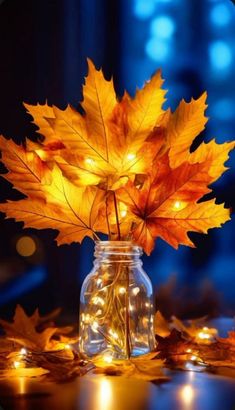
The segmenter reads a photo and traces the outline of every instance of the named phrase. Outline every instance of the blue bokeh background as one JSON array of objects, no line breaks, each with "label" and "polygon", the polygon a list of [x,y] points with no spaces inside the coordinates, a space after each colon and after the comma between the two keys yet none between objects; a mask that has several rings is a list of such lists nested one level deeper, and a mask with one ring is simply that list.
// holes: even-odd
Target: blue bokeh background
[{"label": "blue bokeh background", "polygon": [[[35,129],[30,123],[30,119],[23,110],[22,101],[34,104],[48,102],[62,108],[71,102],[75,107],[81,99],[81,87],[86,70],[86,57],[92,58],[97,66],[102,66],[107,78],[114,77],[117,94],[121,96],[125,88],[131,95],[148,80],[156,69],[161,68],[165,80],[164,87],[168,90],[166,106],[175,109],[181,99],[198,98],[205,89],[208,93],[208,104],[207,115],[209,119],[205,132],[197,138],[196,144],[215,137],[218,143],[235,139],[235,6],[231,0],[116,0],[111,2],[107,0],[87,0],[27,1],[5,0],[0,6],[0,53],[1,57],[0,98],[0,132],[18,142],[29,136],[36,138]],[[144,257],[144,265],[159,293],[159,299],[169,313],[200,315],[209,310],[213,313],[234,314],[235,306],[234,272],[235,268],[235,222],[234,217],[221,229],[210,231],[208,236],[192,235],[198,249],[179,248],[177,252],[159,239],[150,258]],[[75,315],[78,307],[81,282],[92,266],[93,243],[86,239],[81,246],[74,244],[57,248],[52,239],[56,236],[50,231],[40,232],[27,230],[27,234],[35,236],[37,245],[37,253],[32,257],[23,257],[17,254],[15,245],[22,232],[20,225],[2,219],[0,235],[0,313],[6,314],[12,311],[16,303],[22,303],[28,309],[38,306],[44,311],[61,305],[68,314]],[[234,209],[235,203],[235,156],[233,152],[228,163],[231,168],[214,186],[214,191],[219,201]],[[8,198],[16,199],[17,195],[12,193],[9,184],[2,180],[0,190],[1,200]]]}]

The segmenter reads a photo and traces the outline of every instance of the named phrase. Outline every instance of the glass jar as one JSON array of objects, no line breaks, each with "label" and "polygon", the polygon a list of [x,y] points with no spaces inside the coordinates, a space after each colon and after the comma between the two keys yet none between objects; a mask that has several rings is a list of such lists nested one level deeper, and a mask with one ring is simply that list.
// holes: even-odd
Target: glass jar
[{"label": "glass jar", "polygon": [[150,352],[155,346],[153,304],[153,292],[151,282],[149,278],[142,268],[142,262],[140,258],[143,249],[127,241],[96,241],[94,266],[90,274],[86,277],[82,286],[80,300],[80,324],[79,343],[80,351],[89,357],[99,354],[104,355],[108,361],[114,359],[126,359],[132,356],[136,356]]}]

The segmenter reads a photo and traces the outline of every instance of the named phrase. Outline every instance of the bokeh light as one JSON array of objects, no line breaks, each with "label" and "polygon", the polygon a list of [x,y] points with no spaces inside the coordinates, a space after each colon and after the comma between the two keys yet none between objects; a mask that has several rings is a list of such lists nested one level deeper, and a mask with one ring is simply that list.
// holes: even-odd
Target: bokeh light
[{"label": "bokeh light", "polygon": [[212,23],[218,26],[225,26],[230,23],[231,19],[231,14],[228,5],[223,3],[218,3],[220,4],[217,4],[212,8],[210,16]]},{"label": "bokeh light", "polygon": [[155,4],[154,0],[136,0],[135,2],[134,9],[134,13],[139,19],[143,19],[143,20],[147,19],[154,13],[155,9]]},{"label": "bokeh light", "polygon": [[168,43],[165,42],[157,39],[156,38],[152,38],[147,42],[145,50],[148,56],[153,60],[157,62],[161,62],[165,60],[169,55],[170,50],[169,47]]},{"label": "bokeh light", "polygon": [[152,35],[157,37],[160,38],[166,38],[166,39],[171,37],[175,31],[175,24],[171,17],[170,19],[167,15],[163,15],[153,19],[150,28]]},{"label": "bokeh light", "polygon": [[220,120],[225,121],[232,120],[234,116],[235,110],[235,100],[234,100],[230,98],[222,98],[224,99],[220,99],[213,104],[211,108],[211,112],[213,116]]},{"label": "bokeh light", "polygon": [[16,245],[16,249],[19,255],[24,256],[22,257],[27,257],[31,256],[35,253],[36,249],[36,244],[33,238],[29,236],[23,236],[17,240]]},{"label": "bokeh light", "polygon": [[223,70],[228,68],[232,62],[232,52],[230,47],[228,43],[224,41],[218,40],[220,41],[215,41],[210,44],[209,47],[209,53],[211,64],[215,69],[219,70]]}]

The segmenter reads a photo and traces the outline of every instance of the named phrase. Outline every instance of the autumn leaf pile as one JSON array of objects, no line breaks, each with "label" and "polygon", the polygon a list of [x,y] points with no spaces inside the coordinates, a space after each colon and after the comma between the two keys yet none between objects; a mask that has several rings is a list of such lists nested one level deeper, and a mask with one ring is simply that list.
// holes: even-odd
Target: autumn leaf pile
[{"label": "autumn leaf pile", "polygon": [[217,180],[226,169],[224,164],[228,158],[229,153],[234,147],[234,142],[218,144],[213,140],[207,143],[203,143],[193,152],[189,151],[192,143],[205,126],[206,92],[199,98],[188,103],[182,100],[175,112],[164,110],[165,90],[161,88],[163,81],[159,70],[132,99],[126,91],[120,101],[116,97],[112,80],[107,82],[101,71],[95,69],[93,63],[88,61],[89,69],[83,89],[83,100],[78,111],[70,106],[63,110],[46,104],[33,106],[25,104],[28,113],[32,116],[41,137],[37,143],[27,139],[24,145],[19,146],[12,141],[1,137],[0,142],[2,161],[9,171],[2,176],[11,183],[14,188],[25,195],[24,199],[0,204],[0,209],[9,218],[24,222],[24,226],[39,229],[51,228],[59,231],[56,239],[58,244],[81,242],[85,236],[98,240],[100,233],[107,235],[110,240],[131,240],[143,247],[147,255],[152,251],[155,239],[161,238],[177,249],[180,244],[194,246],[187,234],[191,231],[205,233],[211,228],[218,227],[230,219],[229,210],[224,208],[224,204],[216,204],[215,200],[199,201],[211,190],[210,185]]},{"label": "autumn leaf pile", "polygon": [[[105,355],[96,356],[89,360],[81,355],[77,350],[78,337],[73,337],[74,326],[57,327],[54,321],[61,309],[57,309],[46,316],[40,316],[37,309],[30,317],[18,304],[12,323],[0,319],[0,325],[6,334],[0,337],[0,380],[23,376],[24,377],[44,377],[55,382],[66,382],[90,372],[114,376],[119,376],[161,383],[167,381],[171,376],[168,370],[175,369],[197,371],[206,371],[231,377],[235,377],[235,331],[230,331],[227,338],[220,338],[216,329],[205,327],[205,318],[191,321],[187,324],[174,317],[168,322],[158,311],[155,316],[155,330],[157,346],[154,352],[138,357],[132,357],[128,360],[117,360],[113,359],[111,363],[105,360]],[[199,337],[203,331],[210,336],[207,340]]]}]

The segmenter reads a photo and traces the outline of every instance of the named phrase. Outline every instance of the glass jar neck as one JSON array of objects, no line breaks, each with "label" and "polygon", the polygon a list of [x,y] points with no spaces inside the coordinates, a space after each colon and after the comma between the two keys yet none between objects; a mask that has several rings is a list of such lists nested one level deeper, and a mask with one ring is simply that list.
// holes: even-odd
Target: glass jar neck
[{"label": "glass jar neck", "polygon": [[96,259],[95,263],[123,263],[127,264],[136,263],[141,263],[140,257],[142,254],[142,248],[134,244],[130,241],[97,241],[95,245],[95,251],[94,256],[95,254]]}]

